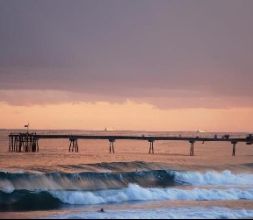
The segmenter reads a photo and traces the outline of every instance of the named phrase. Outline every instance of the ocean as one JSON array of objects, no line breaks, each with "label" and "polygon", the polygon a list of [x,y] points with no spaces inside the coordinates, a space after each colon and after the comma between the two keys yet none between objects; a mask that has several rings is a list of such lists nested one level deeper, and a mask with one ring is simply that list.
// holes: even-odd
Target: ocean
[{"label": "ocean", "polygon": [[[8,152],[8,135],[12,130],[0,130],[0,218],[34,218],[67,219],[71,218],[96,219],[132,218],[137,219],[143,218],[152,219],[162,218],[171,219],[178,218],[182,219],[187,218],[191,219],[202,218],[220,219],[235,218],[253,218],[253,146],[239,144],[236,157],[231,157],[231,146],[226,143],[211,143],[203,144],[199,143],[196,147],[196,157],[189,157],[189,143],[161,141],[155,144],[155,155],[148,155],[148,144],[143,141],[121,141],[115,143],[116,155],[108,154],[109,144],[105,141],[79,141],[79,153],[68,153],[68,140],[46,140],[40,141],[40,153],[14,153]],[[58,133],[71,134],[141,134],[172,135],[179,134],[178,132],[169,132],[95,131],[65,131],[35,131],[39,133],[54,134]],[[200,133],[198,135],[209,136],[215,135],[212,133]],[[243,133],[231,134],[239,137],[247,135]],[[180,134],[196,135],[192,132],[181,132]]]}]

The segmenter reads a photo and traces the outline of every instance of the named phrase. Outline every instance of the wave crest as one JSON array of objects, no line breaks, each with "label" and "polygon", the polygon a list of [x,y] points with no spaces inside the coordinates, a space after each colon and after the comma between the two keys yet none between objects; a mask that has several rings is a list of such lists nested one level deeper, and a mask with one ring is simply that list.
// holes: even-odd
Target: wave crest
[{"label": "wave crest", "polygon": [[199,172],[175,172],[175,181],[180,182],[184,182],[191,185],[198,185],[196,186],[203,185],[253,185],[253,174],[246,173],[236,174],[228,170],[224,170],[226,171],[219,172],[215,171]]},{"label": "wave crest", "polygon": [[72,174],[64,173],[49,173],[45,174],[41,173],[12,173],[0,172],[0,191],[7,192],[12,192],[15,190],[27,190],[34,191],[39,190],[43,191],[56,190],[94,190],[109,189],[122,188],[126,187],[131,183],[137,184],[144,187],[163,187],[174,186],[178,184],[174,179],[174,173],[163,170],[156,170],[152,171],[133,172],[119,173],[95,173],[89,172]]},{"label": "wave crest", "polygon": [[144,188],[134,184],[130,184],[127,188],[118,190],[110,190],[91,192],[82,192],[78,191],[73,192],[69,191],[59,192],[49,192],[52,196],[67,204],[78,205],[89,205],[109,203],[120,203],[132,201],[150,201],[167,200],[190,201],[201,201],[236,200],[253,200],[253,189],[238,189],[234,188],[228,189],[205,189],[197,188],[188,190],[182,189],[164,188],[166,189],[156,188]]}]

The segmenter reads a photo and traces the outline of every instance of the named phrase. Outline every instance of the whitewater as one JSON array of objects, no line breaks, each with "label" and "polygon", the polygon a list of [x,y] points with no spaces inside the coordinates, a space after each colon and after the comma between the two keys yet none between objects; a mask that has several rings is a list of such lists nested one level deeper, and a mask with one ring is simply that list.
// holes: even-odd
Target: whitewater
[{"label": "whitewater", "polygon": [[[220,171],[206,171],[202,172],[165,170],[157,170],[137,172],[114,173],[110,172],[104,173],[93,173],[89,172],[75,173],[54,173],[32,172],[20,171],[16,172],[0,171],[0,211],[13,210],[34,210],[53,209],[63,207],[73,207],[73,205],[83,206],[127,204],[160,201],[253,201],[253,174],[249,173],[234,173],[228,170]],[[100,213],[96,212],[80,213],[75,214],[75,217],[84,218],[97,218],[101,217],[116,218],[120,217],[125,218],[136,218],[144,216],[148,218],[177,218],[189,216],[189,212],[193,213],[192,218],[203,216],[216,218],[221,216],[232,218],[244,218],[253,217],[253,210],[235,209],[228,212],[227,208],[212,207],[210,210],[203,207],[173,208],[154,209],[155,215],[151,213],[151,210],[146,211],[139,209],[133,212],[132,210],[117,210],[106,212],[104,216]],[[52,218],[72,218],[73,214],[66,214],[68,215],[48,216]],[[33,204],[29,205],[32,200]]]}]

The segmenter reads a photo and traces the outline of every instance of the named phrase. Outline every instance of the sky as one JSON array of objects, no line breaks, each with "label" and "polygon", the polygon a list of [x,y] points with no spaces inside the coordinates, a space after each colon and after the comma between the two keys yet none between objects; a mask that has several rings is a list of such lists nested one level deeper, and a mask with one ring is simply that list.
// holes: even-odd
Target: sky
[{"label": "sky", "polygon": [[239,0],[138,0],[134,1],[102,0],[0,0],[0,128],[21,128],[29,121],[32,128],[49,129],[91,129],[98,130],[106,128],[124,130],[184,130],[231,131],[253,131],[253,72],[253,25],[253,0]]}]

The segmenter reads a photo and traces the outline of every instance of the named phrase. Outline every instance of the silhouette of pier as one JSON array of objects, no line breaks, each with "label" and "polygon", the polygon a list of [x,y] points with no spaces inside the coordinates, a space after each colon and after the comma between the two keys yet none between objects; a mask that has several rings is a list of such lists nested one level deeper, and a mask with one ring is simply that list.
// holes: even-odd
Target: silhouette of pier
[{"label": "silhouette of pier", "polygon": [[69,152],[79,152],[78,140],[108,140],[109,144],[109,153],[115,154],[115,150],[114,145],[117,140],[128,140],[147,141],[149,144],[149,149],[148,154],[155,154],[154,147],[154,143],[158,141],[187,141],[190,145],[190,156],[195,156],[195,143],[200,142],[204,143],[207,142],[228,142],[232,144],[232,156],[236,156],[236,147],[238,143],[244,143],[248,145],[253,144],[253,136],[249,135],[244,137],[233,137],[229,135],[217,136],[219,135],[214,135],[214,137],[203,137],[195,136],[197,137],[187,136],[161,136],[139,135],[78,135],[71,135],[49,134],[44,134],[30,133],[13,133],[9,134],[9,152],[39,152],[39,140],[44,139],[65,139],[69,140]]},{"label": "silhouette of pier", "polygon": [[17,134],[10,134],[9,137],[9,151],[14,152],[38,152],[39,150],[39,145],[38,143],[39,139],[36,134],[37,133],[21,133]]}]

